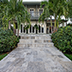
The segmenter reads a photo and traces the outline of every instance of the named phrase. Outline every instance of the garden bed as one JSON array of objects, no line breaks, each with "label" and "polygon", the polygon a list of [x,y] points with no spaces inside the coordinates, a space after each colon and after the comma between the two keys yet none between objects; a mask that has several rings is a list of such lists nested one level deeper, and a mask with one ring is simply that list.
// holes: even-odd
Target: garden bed
[{"label": "garden bed", "polygon": [[4,58],[6,55],[7,57],[7,54],[16,48],[19,41],[19,38],[15,35],[14,35],[13,31],[8,29],[9,30],[5,30],[1,28],[0,29],[0,60]]},{"label": "garden bed", "polygon": [[0,60],[1,60],[6,56],[9,54],[5,53],[4,54],[0,54]]},{"label": "garden bed", "polygon": [[59,28],[57,32],[53,33],[51,37],[55,47],[56,47],[66,55],[64,56],[66,56],[70,59],[72,60],[72,27],[71,26],[67,26],[65,27]]},{"label": "garden bed", "polygon": [[63,54],[70,59],[71,61],[72,59],[72,54]]}]

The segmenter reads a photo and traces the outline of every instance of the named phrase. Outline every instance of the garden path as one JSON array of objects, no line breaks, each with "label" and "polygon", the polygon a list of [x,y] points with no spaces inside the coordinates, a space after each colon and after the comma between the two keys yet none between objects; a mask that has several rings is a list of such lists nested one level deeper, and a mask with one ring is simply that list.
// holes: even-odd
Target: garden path
[{"label": "garden path", "polygon": [[18,47],[10,53],[2,60],[0,62],[0,72],[72,72],[72,61],[70,61],[66,56],[65,57],[63,53],[58,50],[58,49],[53,46],[49,47],[19,47],[21,46]]}]

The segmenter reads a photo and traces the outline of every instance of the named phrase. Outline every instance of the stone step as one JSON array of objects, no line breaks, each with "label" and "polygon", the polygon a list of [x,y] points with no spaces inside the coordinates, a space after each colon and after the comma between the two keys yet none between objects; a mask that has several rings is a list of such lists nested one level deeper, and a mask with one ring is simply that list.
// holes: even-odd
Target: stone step
[{"label": "stone step", "polygon": [[51,37],[49,36],[21,36],[21,39],[51,39]]},{"label": "stone step", "polygon": [[55,45],[52,43],[32,43],[34,44],[30,43],[25,44],[27,43],[18,43],[18,47],[53,47]]},{"label": "stone step", "polygon": [[41,39],[35,40],[37,39],[30,40],[32,39],[25,39],[27,40],[23,39],[18,40],[21,42],[19,43],[48,43],[53,41],[50,39],[44,40],[46,39]]}]

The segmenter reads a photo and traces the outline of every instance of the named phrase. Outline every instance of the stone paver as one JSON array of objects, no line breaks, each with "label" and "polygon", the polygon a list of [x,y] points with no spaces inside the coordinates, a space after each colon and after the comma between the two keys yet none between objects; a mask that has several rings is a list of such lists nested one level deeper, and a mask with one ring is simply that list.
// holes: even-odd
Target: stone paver
[{"label": "stone paver", "polygon": [[70,61],[66,56],[65,57],[63,53],[58,50],[58,49],[53,46],[48,47],[44,47],[40,46],[42,47],[18,47],[10,53],[2,60],[0,62],[0,72],[72,72],[72,61]]},{"label": "stone paver", "polygon": [[72,62],[66,57],[58,50],[54,47],[50,48],[19,48],[21,47],[17,48],[14,50],[6,57],[1,61],[0,62],[0,72],[72,72]]}]

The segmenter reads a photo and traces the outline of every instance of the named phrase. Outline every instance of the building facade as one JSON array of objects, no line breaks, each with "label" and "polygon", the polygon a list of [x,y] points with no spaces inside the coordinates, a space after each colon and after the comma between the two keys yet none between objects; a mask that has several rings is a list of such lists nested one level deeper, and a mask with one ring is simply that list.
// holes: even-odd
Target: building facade
[{"label": "building facade", "polygon": [[[27,25],[27,23],[24,24],[21,24],[21,28],[19,32],[21,34],[22,33],[22,34],[48,34],[51,33],[51,30],[53,32],[54,31],[54,18],[52,18],[52,27],[51,27],[51,24],[50,24],[50,18],[46,20],[44,20],[44,22],[41,22],[39,23],[39,21],[38,20],[40,16],[43,13],[43,8],[40,8],[40,4],[41,2],[24,2],[23,4],[24,4],[24,6],[27,8],[27,10],[30,13],[30,16],[31,18],[30,17],[31,25],[29,29],[26,30],[25,27]],[[52,29],[51,29],[52,28]]]},{"label": "building facade", "polygon": [[[40,34],[40,33],[42,34],[43,32],[45,34],[51,33],[50,21],[47,21],[46,20],[44,22],[41,22],[39,23],[39,21],[38,20],[43,11],[43,8],[40,8],[40,2],[25,2],[23,3],[24,5],[27,8],[27,10],[30,14],[31,18],[30,18],[31,24],[30,28],[28,30],[25,29],[25,25],[27,25],[27,23],[21,25],[21,29],[19,33],[24,33],[24,34]],[[37,26],[35,27],[35,26]],[[36,27],[38,27],[36,28]]]}]

